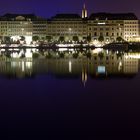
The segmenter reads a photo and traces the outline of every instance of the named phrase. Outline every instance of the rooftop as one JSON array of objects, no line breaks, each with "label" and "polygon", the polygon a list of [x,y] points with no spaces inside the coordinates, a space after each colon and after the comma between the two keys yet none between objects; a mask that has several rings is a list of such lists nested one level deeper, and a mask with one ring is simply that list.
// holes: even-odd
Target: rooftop
[{"label": "rooftop", "polygon": [[101,20],[107,20],[105,19],[110,20],[138,20],[137,16],[133,13],[94,13],[90,15],[89,19],[92,20],[98,20],[96,19]]},{"label": "rooftop", "polygon": [[63,19],[68,20],[72,19],[75,20],[79,19],[77,20],[81,19],[80,15],[76,14],[56,14],[55,16],[50,19],[57,20],[65,20]]},{"label": "rooftop", "polygon": [[8,13],[0,17],[1,20],[29,20],[27,19],[36,20],[46,20],[43,18],[39,17],[34,14],[14,14]]}]

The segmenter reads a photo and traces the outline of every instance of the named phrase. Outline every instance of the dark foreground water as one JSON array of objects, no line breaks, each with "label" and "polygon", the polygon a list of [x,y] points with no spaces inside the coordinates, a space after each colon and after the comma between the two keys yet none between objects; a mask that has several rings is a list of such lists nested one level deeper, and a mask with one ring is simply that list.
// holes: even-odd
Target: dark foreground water
[{"label": "dark foreground water", "polygon": [[75,139],[79,140],[82,139],[89,140],[104,139],[109,138],[113,140],[116,139],[125,139],[129,138],[134,139],[139,139],[140,125],[140,84],[139,61],[138,59],[133,59],[123,55],[122,58],[117,57],[116,54],[110,54],[108,58],[94,57],[90,59],[60,59],[38,60],[30,62],[22,61],[0,62],[0,123],[1,133],[0,137],[4,136],[1,140],[11,140],[15,139],[22,140],[34,139],[43,140],[55,140],[60,139],[71,140]]}]

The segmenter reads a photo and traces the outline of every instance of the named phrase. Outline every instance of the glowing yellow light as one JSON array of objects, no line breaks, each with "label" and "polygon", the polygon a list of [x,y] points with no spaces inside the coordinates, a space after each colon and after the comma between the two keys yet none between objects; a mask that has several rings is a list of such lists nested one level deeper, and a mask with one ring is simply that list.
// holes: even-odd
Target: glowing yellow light
[{"label": "glowing yellow light", "polygon": [[72,63],[73,62],[69,61],[69,73],[73,72],[72,71]]}]

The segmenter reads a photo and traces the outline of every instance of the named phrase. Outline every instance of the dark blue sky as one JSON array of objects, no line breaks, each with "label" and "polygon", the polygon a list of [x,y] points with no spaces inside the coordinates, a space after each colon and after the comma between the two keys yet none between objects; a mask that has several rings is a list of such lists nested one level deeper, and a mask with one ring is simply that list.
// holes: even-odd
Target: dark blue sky
[{"label": "dark blue sky", "polygon": [[94,12],[134,12],[140,19],[140,0],[98,0],[2,0],[0,3],[0,13],[1,15],[8,12],[11,13],[34,13],[40,16],[47,17],[49,17],[54,15],[57,13],[77,13],[81,14],[81,10],[84,2],[86,3],[89,13]]}]

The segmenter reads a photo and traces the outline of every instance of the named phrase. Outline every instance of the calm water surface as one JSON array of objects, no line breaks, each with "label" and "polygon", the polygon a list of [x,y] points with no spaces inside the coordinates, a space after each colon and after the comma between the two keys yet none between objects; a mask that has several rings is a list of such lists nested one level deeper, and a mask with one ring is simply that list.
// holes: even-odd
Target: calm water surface
[{"label": "calm water surface", "polygon": [[59,139],[79,139],[83,139],[87,140],[111,138],[112,139],[125,139],[131,136],[133,138],[139,134],[140,130],[140,81],[139,64],[138,53],[132,53],[105,52],[104,54],[94,53],[94,55],[89,59],[85,57],[80,57],[76,59],[70,58],[56,59],[52,58],[48,59],[41,59],[29,61],[19,60],[12,60],[10,61],[2,60],[0,62],[0,122],[1,134],[5,136],[5,139],[11,140],[12,139],[32,139],[36,138],[40,140]]}]

